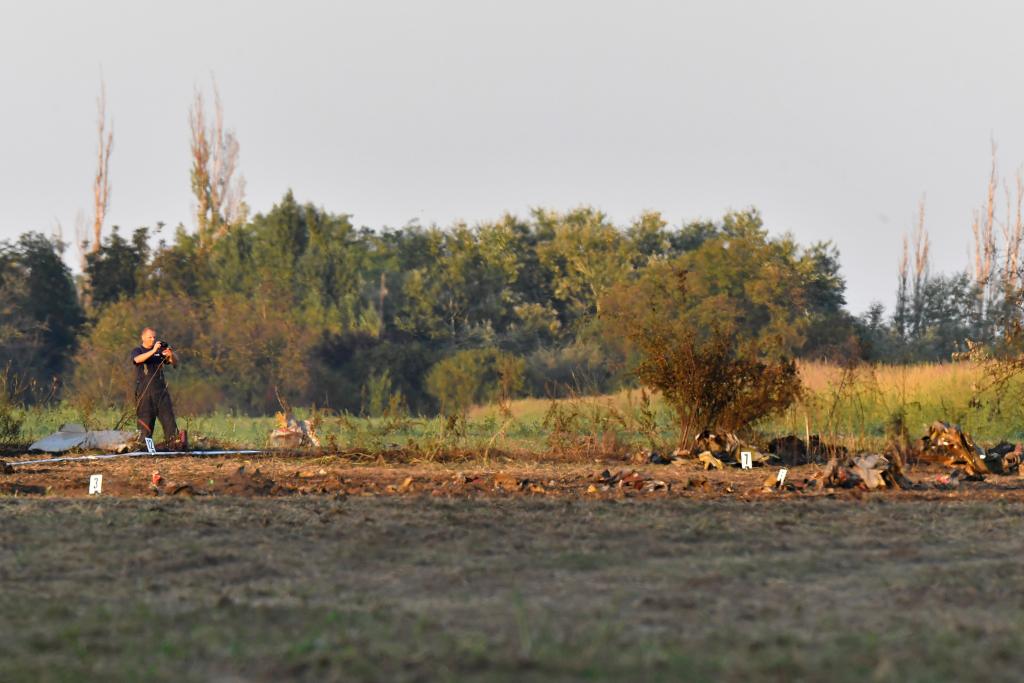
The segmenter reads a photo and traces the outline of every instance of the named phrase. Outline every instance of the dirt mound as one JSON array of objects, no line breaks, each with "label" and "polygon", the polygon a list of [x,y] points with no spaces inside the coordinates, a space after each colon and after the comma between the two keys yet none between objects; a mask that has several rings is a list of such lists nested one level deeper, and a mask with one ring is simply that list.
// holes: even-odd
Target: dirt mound
[{"label": "dirt mound", "polygon": [[291,487],[278,484],[278,483],[262,474],[259,468],[249,471],[244,465],[241,466],[224,480],[223,484],[219,486],[215,485],[211,493],[242,496],[246,497],[276,495],[283,495],[294,491]]}]

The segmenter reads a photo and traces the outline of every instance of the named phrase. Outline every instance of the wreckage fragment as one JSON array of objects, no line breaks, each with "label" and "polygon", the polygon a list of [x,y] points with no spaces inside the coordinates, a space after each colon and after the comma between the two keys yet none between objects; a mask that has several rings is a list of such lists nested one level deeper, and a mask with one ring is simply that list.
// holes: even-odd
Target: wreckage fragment
[{"label": "wreckage fragment", "polygon": [[709,451],[703,451],[698,457],[698,461],[703,464],[705,470],[716,469],[724,469],[724,463]]},{"label": "wreckage fragment", "polygon": [[942,421],[936,421],[930,426],[928,434],[921,439],[923,456],[942,459],[944,463],[950,466],[962,465],[968,474],[975,475],[989,474],[990,470],[985,461],[986,453],[974,443],[970,436],[964,433],[958,425],[951,425]]},{"label": "wreckage fragment", "polygon": [[592,484],[587,488],[587,493],[596,493],[600,491],[623,490],[633,490],[648,493],[660,491],[667,491],[671,489],[671,484],[663,481],[643,476],[635,470],[628,471],[623,470],[613,474],[608,470],[604,470],[599,476],[596,485]]},{"label": "wreckage fragment", "polygon": [[989,470],[997,474],[1008,475],[1020,471],[1020,467],[1022,451],[1022,445],[1002,442],[987,451],[984,457],[986,465]]},{"label": "wreckage fragment", "polygon": [[807,448],[804,442],[799,438],[791,434],[786,436],[773,439],[768,443],[768,451],[779,458],[783,464],[790,465],[796,465],[808,463],[807,456]]},{"label": "wreckage fragment", "polygon": [[276,448],[292,449],[307,446],[320,447],[321,443],[315,432],[315,420],[298,420],[290,413],[277,412],[275,416],[279,426],[270,433],[268,440],[270,446]]},{"label": "wreckage fragment", "polygon": [[723,469],[725,465],[741,466],[741,452],[750,452],[752,466],[767,465],[774,456],[764,453],[744,442],[732,433],[717,434],[709,431],[704,431],[698,435],[692,452],[698,454],[698,460],[705,465],[705,469]]},{"label": "wreckage fragment", "polygon": [[867,490],[874,490],[882,488],[899,489],[915,488],[917,486],[902,472],[902,462],[897,454],[891,459],[879,454],[868,454],[856,456],[831,457],[823,472],[811,480],[816,482],[815,488],[859,488]]},{"label": "wreckage fragment", "polygon": [[119,430],[86,430],[82,424],[70,423],[61,426],[58,431],[31,444],[28,450],[55,453],[63,453],[74,449],[85,450],[99,450],[119,453],[129,451],[139,443],[139,433]]}]

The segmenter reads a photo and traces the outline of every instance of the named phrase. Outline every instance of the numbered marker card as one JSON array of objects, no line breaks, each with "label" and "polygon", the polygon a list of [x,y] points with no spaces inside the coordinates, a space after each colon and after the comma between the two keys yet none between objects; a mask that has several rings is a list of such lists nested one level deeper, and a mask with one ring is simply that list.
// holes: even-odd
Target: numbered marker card
[{"label": "numbered marker card", "polygon": [[741,469],[752,469],[752,453],[744,451],[745,452],[741,452]]},{"label": "numbered marker card", "polygon": [[781,488],[785,481],[786,477],[788,473],[788,468],[781,468],[778,472],[777,479],[777,487]]},{"label": "numbered marker card", "polygon": [[156,453],[155,445],[153,439],[149,437],[145,437],[145,441],[148,452],[152,455],[155,455]]},{"label": "numbered marker card", "polygon": [[88,495],[98,495],[102,493],[102,483],[103,475],[100,474],[90,475]]}]

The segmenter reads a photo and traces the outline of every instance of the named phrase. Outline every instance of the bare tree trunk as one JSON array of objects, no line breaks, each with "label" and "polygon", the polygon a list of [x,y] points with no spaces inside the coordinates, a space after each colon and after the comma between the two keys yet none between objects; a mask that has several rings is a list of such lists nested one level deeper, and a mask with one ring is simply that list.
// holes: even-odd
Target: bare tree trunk
[{"label": "bare tree trunk", "polygon": [[897,300],[894,315],[894,321],[897,333],[901,341],[906,341],[907,335],[908,301],[908,274],[909,254],[908,241],[905,234],[903,240],[901,257],[899,262]]},{"label": "bare tree trunk", "polygon": [[93,212],[91,252],[96,253],[101,247],[103,225],[109,205],[110,190],[109,175],[109,164],[113,141],[113,125],[111,120],[109,131],[107,128],[106,105],[106,94],[105,83],[101,80],[100,94],[97,100],[98,117],[97,122],[98,141],[97,168],[93,186]]},{"label": "bare tree trunk", "polygon": [[914,335],[920,335],[923,331],[924,291],[929,275],[929,238],[925,225],[925,199],[923,196],[919,203],[919,208],[917,220],[913,234],[914,252],[914,275],[912,297],[912,326]]},{"label": "bare tree trunk", "polygon": [[1003,234],[1005,246],[1005,252],[1003,272],[1003,286],[1008,300],[1013,299],[1020,284],[1020,255],[1024,234],[1024,177],[1022,170],[1018,169],[1016,176],[1016,186],[1013,194],[1008,184],[1005,188],[1007,207],[1006,221],[1003,225]]},{"label": "bare tree trunk", "polygon": [[222,103],[215,80],[213,84],[214,102],[213,123],[207,124],[204,99],[200,91],[196,89],[190,114],[192,165],[191,177],[193,193],[196,197],[197,228],[202,246],[207,246],[227,233],[232,228],[245,222],[247,208],[244,201],[244,180],[238,172],[239,144],[233,132],[225,129]]},{"label": "bare tree trunk", "polygon": [[203,94],[197,88],[194,93],[193,103],[189,113],[190,133],[190,147],[192,159],[191,181],[193,193],[196,199],[197,230],[201,244],[205,244],[209,239],[210,227],[210,149],[205,118]]},{"label": "bare tree trunk", "polygon": [[993,300],[992,291],[993,275],[996,258],[996,242],[993,228],[995,220],[995,200],[998,183],[996,144],[992,142],[992,160],[989,180],[986,191],[986,200],[981,210],[975,213],[972,228],[974,239],[974,277],[978,290],[977,314],[979,323],[987,324],[988,310]]}]

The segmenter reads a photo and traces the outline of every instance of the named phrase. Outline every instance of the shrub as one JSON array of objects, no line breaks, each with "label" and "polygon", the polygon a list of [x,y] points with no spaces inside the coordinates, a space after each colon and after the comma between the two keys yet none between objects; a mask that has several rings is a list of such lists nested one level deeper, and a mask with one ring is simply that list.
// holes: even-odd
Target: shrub
[{"label": "shrub", "polygon": [[460,351],[436,363],[427,374],[426,383],[427,390],[439,403],[442,414],[464,413],[471,405],[491,402],[498,399],[509,400],[521,390],[524,363],[520,359],[492,348],[483,348]]},{"label": "shrub", "polygon": [[686,444],[692,436],[705,429],[735,431],[756,420],[783,411],[800,396],[800,380],[795,362],[789,358],[770,358],[764,349],[778,349],[778,340],[755,337],[744,339],[735,330],[714,321],[705,326],[694,325],[686,316],[692,301],[687,295],[686,270],[674,269],[619,288],[607,301],[605,316],[608,334],[624,338],[640,356],[635,372],[642,383],[662,393],[677,415],[680,443]]}]

